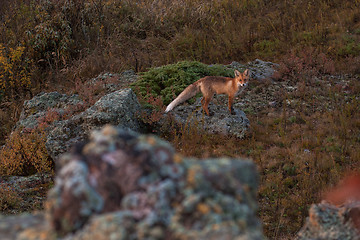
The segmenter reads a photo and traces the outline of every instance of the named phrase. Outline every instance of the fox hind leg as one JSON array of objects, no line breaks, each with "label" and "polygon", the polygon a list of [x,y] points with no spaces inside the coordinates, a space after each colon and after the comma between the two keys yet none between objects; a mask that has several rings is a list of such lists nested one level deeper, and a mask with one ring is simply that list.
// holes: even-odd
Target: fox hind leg
[{"label": "fox hind leg", "polygon": [[202,105],[203,109],[208,116],[212,116],[213,114],[212,112],[210,115],[209,111],[208,106],[211,100],[211,96],[210,98],[206,98],[204,97],[201,102],[202,102]]},{"label": "fox hind leg", "polygon": [[214,94],[214,91],[209,87],[207,87],[203,85],[200,90],[201,90],[203,97],[201,101],[203,109],[208,116],[210,116],[210,115],[209,111],[208,106]]}]

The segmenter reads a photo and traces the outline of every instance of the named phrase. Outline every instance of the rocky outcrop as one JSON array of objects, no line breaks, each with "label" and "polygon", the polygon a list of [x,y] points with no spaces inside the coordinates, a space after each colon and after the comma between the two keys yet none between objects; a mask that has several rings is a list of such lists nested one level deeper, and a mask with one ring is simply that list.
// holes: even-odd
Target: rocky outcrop
[{"label": "rocky outcrop", "polygon": [[249,134],[250,122],[243,111],[235,104],[234,109],[235,115],[230,114],[227,104],[227,96],[214,96],[212,100],[209,105],[209,110],[212,115],[211,116],[207,116],[202,109],[201,102],[201,98],[198,98],[194,104],[190,105],[185,104],[178,106],[173,110],[166,115],[173,117],[176,122],[184,126],[196,127],[208,133],[213,134],[218,134],[238,137],[239,138],[243,138]]},{"label": "rocky outcrop", "polygon": [[[33,216],[37,221],[32,222],[30,216],[0,217],[0,239],[72,239],[229,239],[263,239],[261,225],[256,216],[257,203],[255,198],[258,185],[258,177],[254,163],[247,160],[225,158],[200,160],[183,157],[175,153],[170,144],[152,135],[139,135],[133,132],[108,126],[100,131],[96,131],[91,135],[90,142],[76,147],[71,153],[63,155],[58,162],[59,166],[54,188],[50,191],[46,207],[46,217]],[[10,221],[15,221],[18,217],[18,231],[13,231]]]},{"label": "rocky outcrop", "polygon": [[321,240],[355,240],[360,239],[360,204],[359,200],[354,202],[350,202],[338,207],[325,202],[319,203],[321,204],[312,205],[309,211],[309,215],[304,226],[298,234],[298,240],[310,240],[314,239]]},{"label": "rocky outcrop", "polygon": [[25,101],[23,107],[20,118],[16,126],[15,130],[29,130],[37,128],[46,124],[45,130],[47,135],[46,148],[51,157],[56,160],[60,154],[66,152],[73,145],[86,139],[91,130],[100,128],[106,124],[120,125],[131,129],[135,131],[141,131],[142,126],[138,120],[137,115],[141,112],[139,103],[135,95],[131,89],[123,89],[138,78],[134,71],[129,70],[120,74],[104,73],[84,83],[84,85],[90,87],[90,85],[103,89],[103,97],[98,100],[95,104],[89,107],[89,104],[84,102],[77,94],[70,95],[62,94],[57,92],[41,93],[30,100]]},{"label": "rocky outcrop", "polygon": [[137,116],[140,112],[140,105],[137,100],[136,96],[131,89],[124,89],[106,95],[100,99],[92,106],[83,112],[72,117],[66,120],[56,122],[53,127],[49,132],[47,136],[46,147],[50,155],[54,160],[61,154],[69,150],[71,146],[86,139],[91,130],[98,129],[107,124],[119,125],[136,131],[141,131],[141,123],[137,120]]},{"label": "rocky outcrop", "polygon": [[[68,95],[55,92],[47,93],[42,93],[30,100],[25,102],[23,111],[22,111],[20,120],[17,125],[17,129],[33,129],[39,126],[41,122],[45,121],[50,111],[57,117],[49,122],[45,130],[47,133],[46,147],[49,154],[55,160],[60,154],[69,150],[71,146],[86,139],[90,131],[96,129],[100,128],[106,124],[110,124],[117,125],[131,129],[135,131],[141,131],[141,124],[138,120],[137,115],[141,112],[141,108],[136,96],[131,89],[124,89],[107,94],[100,99],[92,106],[79,112],[75,110],[84,104],[77,95]],[[63,117],[68,113],[69,117]]]},{"label": "rocky outcrop", "polygon": [[[126,86],[130,83],[136,81],[137,75],[132,71],[126,71],[121,74],[104,73],[86,82],[85,85],[90,86],[100,85],[103,90],[106,94],[87,110],[86,104],[80,99],[78,95],[71,95],[61,94],[57,92],[45,93],[41,93],[29,101],[25,101],[19,122],[17,124],[17,129],[34,129],[42,122],[47,122],[48,126],[46,129],[47,135],[46,147],[51,157],[56,160],[60,154],[65,152],[74,144],[83,141],[91,130],[99,128],[106,124],[120,125],[140,132],[143,128],[142,124],[138,121],[136,116],[141,112],[141,108],[134,94],[130,89],[122,90],[117,90]],[[175,109],[173,113],[177,122],[183,125],[187,123],[196,124],[210,134],[217,134],[230,135],[242,138],[247,134],[249,127],[249,121],[239,105],[235,103],[235,115],[230,115],[226,107],[227,101],[226,97],[220,96],[216,96],[214,101],[210,104],[210,109],[215,115],[210,117],[204,115],[201,111],[194,111],[200,107],[200,99],[193,106],[180,106]],[[272,77],[276,64],[265,62],[258,59],[245,65],[235,62],[226,67],[242,70],[249,68],[251,69],[252,78],[261,79]],[[49,115],[50,110],[54,115]],[[159,124],[163,125],[164,121]]]}]

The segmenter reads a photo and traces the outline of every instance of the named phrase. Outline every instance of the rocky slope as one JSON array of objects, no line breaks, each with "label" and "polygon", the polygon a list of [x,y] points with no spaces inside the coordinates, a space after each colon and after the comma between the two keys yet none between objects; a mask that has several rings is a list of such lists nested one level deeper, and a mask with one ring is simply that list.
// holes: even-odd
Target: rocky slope
[{"label": "rocky slope", "polygon": [[[104,92],[102,97],[93,105],[88,107],[88,103],[84,102],[78,95],[68,95],[55,92],[45,93],[41,93],[30,100],[25,101],[19,122],[17,124],[16,129],[33,129],[39,126],[42,122],[46,121],[49,126],[46,129],[47,134],[46,148],[51,157],[56,160],[59,155],[69,150],[73,144],[83,141],[88,137],[91,130],[98,129],[106,124],[110,124],[129,128],[138,132],[145,132],[144,124],[139,117],[142,111],[141,107],[135,95],[131,89],[123,89],[137,79],[137,75],[131,71],[127,71],[119,75],[107,73],[90,80],[84,84],[90,86],[97,85],[101,85]],[[209,106],[210,110],[215,113],[212,117],[204,116],[201,111],[194,111],[199,109],[200,103],[200,98],[192,105],[183,105],[176,108],[171,115],[175,115],[173,119],[182,126],[189,122],[198,122],[198,127],[212,134],[218,134],[231,135],[242,138],[248,133],[250,123],[242,109],[242,105],[234,104],[236,115],[229,115],[226,107],[227,99],[223,96],[216,96]],[[276,64],[256,60],[245,65],[235,62],[225,67],[243,70],[249,67],[252,79],[262,80],[271,78]],[[160,122],[161,126],[165,124],[167,117],[165,116]]]},{"label": "rocky slope", "polygon": [[[129,239],[147,236],[151,239],[201,239],[224,236],[228,239],[253,239],[262,238],[260,223],[254,215],[256,208],[255,196],[257,185],[257,175],[251,162],[229,159],[209,159],[202,161],[180,158],[169,145],[155,137],[108,129],[95,133],[91,141],[86,146],[80,146],[69,155],[65,155],[57,163],[59,167],[56,184],[49,196],[46,213],[6,217],[0,217],[0,239],[38,239],[42,237],[49,239],[59,236],[65,239],[88,239],[92,237],[102,239],[95,232],[99,232],[102,236]],[[50,110],[61,116],[73,113],[70,117],[57,119],[48,126],[47,148],[54,159],[70,149],[71,145],[86,140],[91,131],[109,123],[139,131],[143,131],[143,124],[136,116],[142,110],[135,96],[130,89],[121,90],[130,75],[129,82],[137,78],[131,72],[121,76],[121,83],[106,84],[105,95],[89,108],[79,111],[75,110],[85,103],[76,95],[68,95],[57,93],[42,93],[26,103],[17,129],[36,127]],[[217,134],[231,134],[241,137],[247,134],[250,123],[242,111],[256,113],[270,106],[269,117],[278,109],[286,106],[290,118],[296,115],[296,110],[300,103],[306,110],[319,112],[332,110],[336,108],[333,102],[327,100],[328,96],[321,93],[312,103],[301,101],[301,97],[294,94],[293,98],[285,99],[282,93],[295,93],[303,87],[301,83],[269,80],[273,64],[258,60],[247,65],[232,62],[234,68],[243,68],[252,67],[253,78],[263,84],[255,84],[250,88],[245,89],[246,93],[237,98],[234,105],[238,115],[232,116],[227,113],[226,97],[218,96],[209,107],[216,112],[212,119],[200,113],[199,98],[194,105],[179,105],[172,114],[182,125],[191,117],[196,117],[198,122],[204,122],[204,130]],[[327,203],[312,206],[308,220],[298,235],[299,239],[355,239],[358,233],[353,224],[358,218],[348,217],[358,212],[358,205],[333,206]],[[311,84],[325,86],[324,91],[333,86],[339,86],[339,91],[348,91],[346,78],[335,76],[328,76],[326,81],[320,78],[312,80]],[[111,74],[105,74],[93,80],[88,84],[102,83],[102,79],[113,78]],[[327,105],[316,104],[321,101],[327,102]]]}]

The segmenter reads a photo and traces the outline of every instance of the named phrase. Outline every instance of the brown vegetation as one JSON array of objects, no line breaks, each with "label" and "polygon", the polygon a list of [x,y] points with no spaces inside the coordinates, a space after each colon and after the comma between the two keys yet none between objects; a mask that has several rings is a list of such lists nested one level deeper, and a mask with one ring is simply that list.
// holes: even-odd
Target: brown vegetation
[{"label": "brown vegetation", "polygon": [[[5,1],[0,10],[0,87],[1,109],[6,108],[5,103],[30,97],[41,90],[53,90],[74,91],[74,82],[79,87],[81,82],[104,71],[118,72],[130,68],[141,72],[148,68],[184,60],[195,60],[206,63],[228,63],[232,61],[245,61],[261,58],[265,60],[278,60],[285,54],[311,47],[336,61],[337,70],[359,73],[360,33],[360,10],[358,1],[299,1],[291,2],[283,0],[274,3],[263,0],[251,0],[237,1],[233,0],[199,1],[178,0],[140,1],[73,0],[69,1],[36,0],[18,1]],[[17,107],[11,109],[11,114],[15,116],[10,119],[1,118],[2,124],[0,139],[4,139],[17,119],[19,112]]]},{"label": "brown vegetation", "polygon": [[[236,0],[193,1],[187,0],[130,1],[86,0],[40,0],[12,1],[6,0],[0,7],[0,146],[8,137],[9,154],[13,151],[25,151],[22,159],[34,158],[44,159],[41,131],[7,137],[19,116],[22,102],[40,91],[51,90],[80,93],[87,102],[93,102],[101,88],[87,89],[86,80],[104,71],[119,72],[129,68],[139,71],[183,60],[195,60],[206,63],[228,63],[232,61],[243,62],[257,58],[278,62],[282,65],[276,77],[281,86],[297,87],[294,91],[283,90],[276,95],[278,107],[267,106],[266,102],[258,108],[253,107],[251,101],[246,111],[252,126],[252,137],[244,140],[211,136],[188,129],[166,136],[183,155],[202,157],[213,156],[249,156],[258,164],[261,175],[260,204],[260,215],[264,223],[265,233],[269,238],[278,239],[282,236],[292,236],[300,227],[306,215],[309,204],[320,200],[320,193],[329,185],[334,184],[348,169],[359,170],[360,149],[359,80],[354,77],[341,80],[345,74],[336,79],[327,74],[347,73],[357,77],[360,72],[360,1],[346,0],[296,1]],[[247,94],[251,96],[267,96],[266,89],[272,86],[267,82],[253,82]],[[34,168],[39,171],[48,166],[39,164]],[[161,105],[156,96],[149,101]],[[147,121],[152,122],[159,118],[155,114]],[[11,195],[7,200],[11,203],[17,201]],[[5,195],[11,190],[4,188]],[[10,170],[2,168],[2,173]]]}]

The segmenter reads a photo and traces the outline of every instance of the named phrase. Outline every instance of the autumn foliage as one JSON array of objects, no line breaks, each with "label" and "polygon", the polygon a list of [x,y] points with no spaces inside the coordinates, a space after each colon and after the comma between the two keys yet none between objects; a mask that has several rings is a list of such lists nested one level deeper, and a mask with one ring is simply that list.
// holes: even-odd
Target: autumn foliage
[{"label": "autumn foliage", "polygon": [[14,49],[12,48],[6,49],[0,42],[0,97],[2,95],[8,97],[17,97],[22,96],[21,93],[29,90],[31,83],[29,66],[31,62],[27,59],[24,58],[25,47],[19,46]]},{"label": "autumn foliage", "polygon": [[6,144],[0,152],[0,161],[1,165],[0,170],[1,175],[27,175],[32,174],[37,172],[41,173],[52,172],[53,170],[53,163],[49,156],[45,147],[45,143],[46,139],[45,132],[40,128],[36,129],[28,130],[25,129],[22,133],[21,131],[16,131],[11,134]]}]

